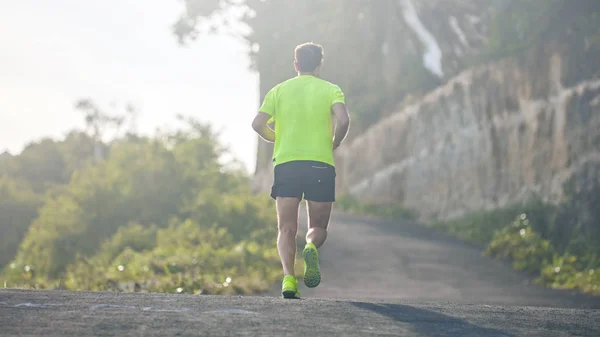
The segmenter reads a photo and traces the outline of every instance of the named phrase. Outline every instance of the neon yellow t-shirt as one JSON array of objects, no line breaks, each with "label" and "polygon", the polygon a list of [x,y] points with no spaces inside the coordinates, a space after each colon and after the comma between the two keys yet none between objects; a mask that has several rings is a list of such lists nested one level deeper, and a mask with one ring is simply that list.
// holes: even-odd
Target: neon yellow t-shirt
[{"label": "neon yellow t-shirt", "polygon": [[295,160],[309,160],[323,162],[334,166],[333,150],[332,105],[336,103],[345,103],[344,95],[339,86],[310,75],[301,75],[278,84],[267,93],[259,110],[271,116],[269,123],[275,122],[275,139],[273,157],[273,164],[276,165]]}]

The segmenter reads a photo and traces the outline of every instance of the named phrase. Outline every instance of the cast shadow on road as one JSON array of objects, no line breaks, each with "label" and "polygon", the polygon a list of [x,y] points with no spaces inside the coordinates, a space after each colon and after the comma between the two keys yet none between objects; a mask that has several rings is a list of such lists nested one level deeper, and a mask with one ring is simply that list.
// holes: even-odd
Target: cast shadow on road
[{"label": "cast shadow on road", "polygon": [[417,308],[405,305],[391,304],[379,304],[360,302],[351,302],[349,303],[361,309],[368,310],[391,318],[398,322],[409,324],[414,332],[420,335],[430,337],[448,337],[453,336],[468,337],[472,336],[485,337],[517,337],[510,333],[494,329],[474,325],[464,320],[445,315],[432,311]]}]

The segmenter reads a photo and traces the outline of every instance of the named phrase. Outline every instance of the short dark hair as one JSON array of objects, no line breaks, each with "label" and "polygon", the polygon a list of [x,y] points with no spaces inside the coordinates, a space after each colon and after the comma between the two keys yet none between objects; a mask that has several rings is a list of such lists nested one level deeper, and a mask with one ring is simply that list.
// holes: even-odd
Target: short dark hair
[{"label": "short dark hair", "polygon": [[323,60],[323,48],[321,45],[310,42],[296,46],[294,54],[295,54],[295,61],[297,62],[299,71],[304,72],[311,72],[315,70],[319,66],[320,66]]}]

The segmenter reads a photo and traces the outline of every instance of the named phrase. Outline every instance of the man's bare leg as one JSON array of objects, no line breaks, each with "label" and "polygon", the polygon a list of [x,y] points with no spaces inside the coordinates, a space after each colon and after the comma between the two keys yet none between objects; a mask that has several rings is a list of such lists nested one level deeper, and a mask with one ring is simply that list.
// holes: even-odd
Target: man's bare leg
[{"label": "man's bare leg", "polygon": [[308,201],[308,216],[309,218],[308,229],[306,237],[306,241],[314,244],[318,249],[322,246],[327,237],[327,230],[330,219],[332,204],[331,202],[318,202]]},{"label": "man's bare leg", "polygon": [[307,201],[309,221],[306,239],[307,243],[303,251],[304,265],[304,282],[307,287],[313,288],[319,285],[321,280],[321,276],[319,264],[318,252],[318,248],[322,246],[326,239],[327,235],[327,229],[330,217],[332,202],[319,202]]},{"label": "man's bare leg", "polygon": [[278,232],[277,245],[283,269],[284,275],[295,275],[294,269],[296,249],[296,237],[298,226],[298,209],[300,200],[296,198],[287,198],[277,197],[276,200],[277,215],[278,221]]}]

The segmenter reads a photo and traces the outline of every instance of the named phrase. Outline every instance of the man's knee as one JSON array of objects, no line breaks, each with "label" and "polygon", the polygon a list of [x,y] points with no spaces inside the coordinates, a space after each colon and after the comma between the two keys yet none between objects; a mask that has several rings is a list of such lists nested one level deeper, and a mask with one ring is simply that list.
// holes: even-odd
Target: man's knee
[{"label": "man's knee", "polygon": [[328,233],[326,229],[318,227],[313,227],[308,230],[306,236],[309,237],[318,237],[323,239],[323,240],[327,237],[327,233]]},{"label": "man's knee", "polygon": [[297,223],[284,223],[280,222],[278,225],[278,229],[279,233],[286,234],[292,234],[295,236],[297,232],[298,227]]},{"label": "man's knee", "polygon": [[323,245],[327,238],[327,230],[323,228],[317,227],[313,227],[308,230],[306,237],[306,241],[315,244],[316,247],[319,248]]}]

